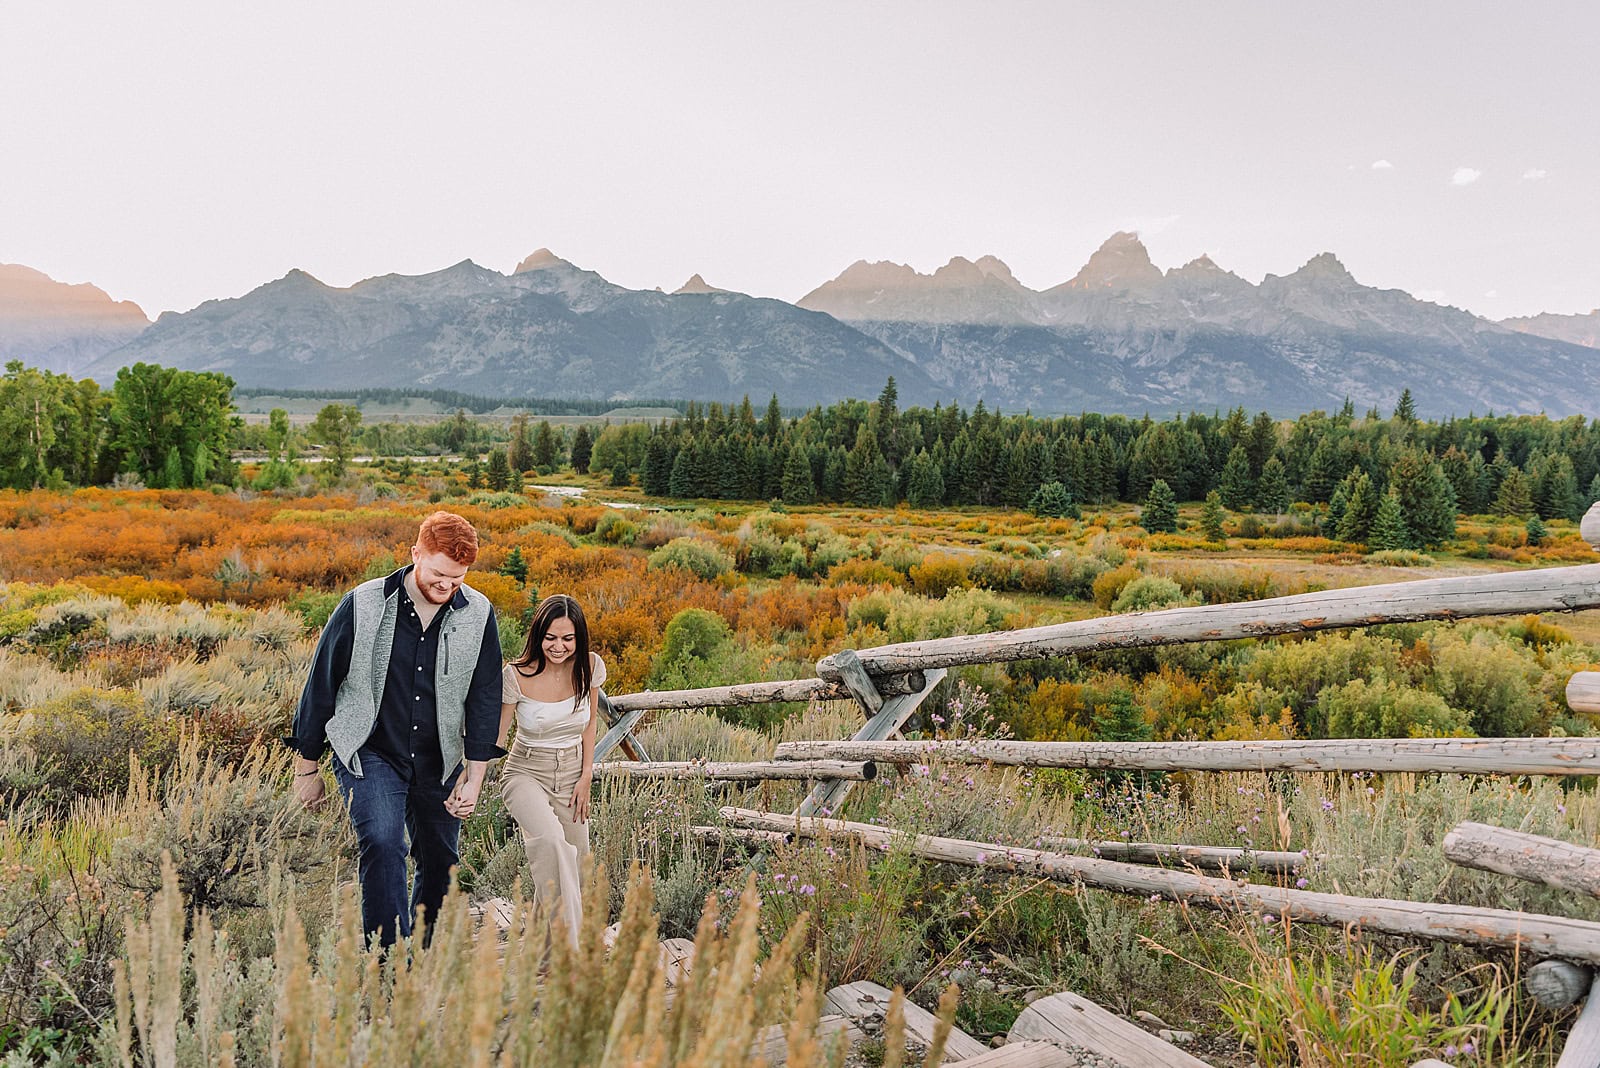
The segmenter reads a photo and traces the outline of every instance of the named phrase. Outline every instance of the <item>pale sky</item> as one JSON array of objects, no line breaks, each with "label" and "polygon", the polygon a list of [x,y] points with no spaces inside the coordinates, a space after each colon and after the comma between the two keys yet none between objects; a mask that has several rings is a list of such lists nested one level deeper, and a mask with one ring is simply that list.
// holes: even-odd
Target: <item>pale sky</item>
[{"label": "pale sky", "polygon": [[1138,229],[1163,269],[1205,253],[1253,282],[1333,250],[1363,284],[1400,288],[1492,317],[1600,307],[1600,7],[1582,0],[1564,3],[998,2],[613,3],[275,1],[271,3],[0,1],[0,258],[136,301],[151,315],[245,292],[297,266],[336,286],[381,273],[425,273],[468,258],[503,272],[541,246],[629,288],[675,288],[696,271],[714,285],[793,301],[858,259],[890,259],[929,271],[955,256],[997,255],[1034,289],[1064,282],[1114,229]]}]

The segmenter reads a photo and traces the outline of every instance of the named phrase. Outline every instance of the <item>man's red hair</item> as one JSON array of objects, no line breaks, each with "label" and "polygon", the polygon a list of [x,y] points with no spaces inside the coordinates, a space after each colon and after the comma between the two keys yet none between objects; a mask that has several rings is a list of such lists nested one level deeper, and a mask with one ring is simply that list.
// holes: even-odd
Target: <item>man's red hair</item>
[{"label": "man's red hair", "polygon": [[416,544],[424,551],[442,553],[458,564],[469,566],[475,562],[478,552],[478,541],[476,532],[472,525],[460,515],[438,510],[423,521]]}]

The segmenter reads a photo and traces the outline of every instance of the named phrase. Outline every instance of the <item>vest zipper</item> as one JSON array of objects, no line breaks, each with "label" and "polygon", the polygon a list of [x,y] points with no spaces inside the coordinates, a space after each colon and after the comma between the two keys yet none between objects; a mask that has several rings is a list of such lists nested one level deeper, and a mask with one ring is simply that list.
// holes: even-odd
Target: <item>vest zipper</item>
[{"label": "vest zipper", "polygon": [[449,660],[449,650],[448,629],[441,627],[444,657],[444,672],[446,676],[450,673]]}]

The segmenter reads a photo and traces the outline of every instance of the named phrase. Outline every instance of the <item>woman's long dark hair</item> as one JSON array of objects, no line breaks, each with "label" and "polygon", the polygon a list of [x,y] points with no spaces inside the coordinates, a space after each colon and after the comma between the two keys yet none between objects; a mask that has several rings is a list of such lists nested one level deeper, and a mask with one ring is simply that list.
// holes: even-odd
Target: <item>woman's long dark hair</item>
[{"label": "woman's long dark hair", "polygon": [[556,594],[543,599],[535,610],[523,651],[511,664],[522,674],[529,677],[539,675],[546,667],[542,643],[554,622],[562,618],[570,619],[574,628],[576,646],[572,660],[572,677],[575,689],[575,696],[581,700],[587,697],[591,685],[592,671],[587,623],[581,608],[575,600],[568,595]]}]

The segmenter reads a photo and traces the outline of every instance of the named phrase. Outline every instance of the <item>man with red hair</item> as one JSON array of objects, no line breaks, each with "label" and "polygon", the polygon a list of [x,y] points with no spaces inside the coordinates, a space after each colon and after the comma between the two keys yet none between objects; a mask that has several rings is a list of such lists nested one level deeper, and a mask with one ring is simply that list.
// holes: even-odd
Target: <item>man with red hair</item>
[{"label": "man with red hair", "polygon": [[[476,530],[464,518],[441,510],[423,521],[407,567],[363,583],[343,598],[323,629],[295,717],[293,736],[283,740],[295,751],[295,792],[304,806],[315,807],[326,799],[319,761],[325,747],[333,748],[332,769],[357,834],[364,930],[386,947],[411,934],[414,913],[420,906],[426,928],[442,902],[458,855],[459,823],[474,810],[489,761],[505,754],[498,744],[501,651],[495,617],[487,598],[463,583],[478,549]],[[407,855],[415,865],[414,884],[408,876]]]}]

